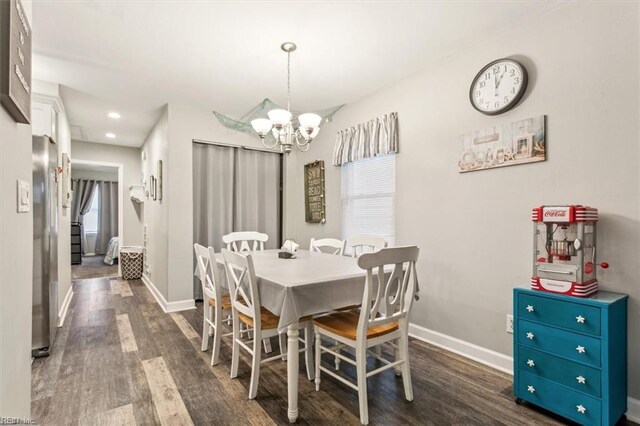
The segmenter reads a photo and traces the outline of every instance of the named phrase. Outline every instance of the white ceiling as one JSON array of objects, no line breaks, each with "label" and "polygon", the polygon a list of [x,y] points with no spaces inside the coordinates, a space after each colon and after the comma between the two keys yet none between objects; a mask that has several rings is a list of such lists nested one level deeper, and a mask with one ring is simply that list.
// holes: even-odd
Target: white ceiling
[{"label": "white ceiling", "polygon": [[[534,19],[559,4],[561,0],[544,1],[394,2],[197,2],[85,1],[33,2],[34,30],[34,78],[66,85],[62,93],[71,124],[84,128],[84,136],[75,128],[75,137],[89,141],[139,146],[156,120],[162,105],[172,103],[219,111],[234,116],[241,115],[266,97],[283,104],[285,98],[286,55],[278,48],[283,41],[294,41],[299,48],[292,56],[292,105],[296,110],[314,110],[354,101],[378,89],[473,45],[497,38],[501,33],[528,20]],[[123,118],[117,123],[105,116],[111,109],[120,112]],[[119,135],[114,141],[104,138],[106,130]]]}]

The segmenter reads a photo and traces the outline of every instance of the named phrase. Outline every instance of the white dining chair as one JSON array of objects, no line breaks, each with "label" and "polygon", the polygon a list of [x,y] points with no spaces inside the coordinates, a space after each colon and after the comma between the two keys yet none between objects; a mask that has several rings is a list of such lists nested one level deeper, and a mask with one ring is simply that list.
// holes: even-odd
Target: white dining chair
[{"label": "white dining chair", "polygon": [[[260,250],[265,250],[265,244],[269,238],[267,234],[261,233],[254,231],[243,231],[241,232],[232,232],[222,237],[223,242],[228,250],[236,252],[244,252]],[[263,342],[266,353],[271,353],[272,351],[271,341],[265,338]],[[281,346],[282,342],[283,338],[281,338]]]},{"label": "white dining chair", "polygon": [[310,241],[310,251],[321,252],[337,255],[343,255],[344,253],[346,241],[337,239],[329,238],[318,239],[312,238]]},{"label": "white dining chair", "polygon": [[[233,336],[231,374],[231,378],[237,378],[240,346],[252,355],[252,368],[249,393],[249,399],[256,398],[261,364],[281,359],[281,354],[262,360],[260,340],[280,335],[278,328],[280,317],[261,306],[253,260],[250,254],[244,254],[222,249],[228,283],[230,288],[233,319]],[[312,347],[312,338],[313,328],[310,317],[299,318],[300,327],[305,329],[305,336],[304,347],[300,350],[305,352],[306,367],[309,380],[313,380],[314,374],[314,369]],[[253,330],[253,340],[246,342],[241,339],[240,329],[241,322]]]},{"label": "white dining chair", "polygon": [[[373,253],[362,254],[358,260],[358,265],[366,271],[366,280],[362,302],[362,307],[359,311],[339,312],[316,318],[313,322],[316,335],[315,364],[315,389],[319,391],[322,371],[328,374],[358,391],[361,424],[368,424],[367,378],[391,368],[399,369],[403,379],[405,396],[408,401],[414,400],[410,372],[408,346],[408,315],[412,306],[417,287],[416,263],[420,250],[414,246],[409,247],[385,248]],[[321,364],[322,351],[336,355],[335,347],[322,346],[322,335],[354,350],[355,361],[345,355],[337,354],[342,360],[356,366],[357,385]],[[395,361],[390,361],[369,349],[386,343],[391,344],[395,349]],[[371,356],[382,362],[383,366],[367,372],[367,356]],[[393,271],[385,270],[385,265],[393,265]]]},{"label": "white dining chair", "polygon": [[380,237],[374,236],[360,235],[347,239],[346,244],[346,248],[350,250],[350,254],[352,257],[356,257],[366,252],[377,251],[388,246],[388,242]]},{"label": "white dining chair", "polygon": [[259,250],[264,250],[265,244],[269,238],[267,234],[251,231],[246,231],[242,232],[233,232],[223,236],[222,239],[225,244],[227,249],[236,252],[254,251]]},{"label": "white dining chair", "polygon": [[[215,253],[212,247],[207,248],[196,243],[194,247],[196,257],[197,269],[197,275],[201,282],[204,302],[203,311],[202,351],[208,350],[208,339],[213,331],[213,343],[211,363],[212,366],[217,364],[219,360],[220,347],[222,334],[222,324],[231,317],[231,302],[230,295],[223,292],[216,278],[215,269]],[[223,336],[231,335],[233,333],[228,333]]]}]

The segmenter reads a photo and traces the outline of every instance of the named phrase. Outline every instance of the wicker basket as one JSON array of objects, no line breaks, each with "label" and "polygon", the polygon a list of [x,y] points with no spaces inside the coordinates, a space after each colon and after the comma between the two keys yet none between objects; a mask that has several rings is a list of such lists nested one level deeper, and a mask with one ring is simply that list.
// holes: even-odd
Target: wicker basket
[{"label": "wicker basket", "polygon": [[119,260],[121,264],[122,278],[128,280],[140,279],[143,271],[143,248],[136,246],[125,246],[120,248]]}]

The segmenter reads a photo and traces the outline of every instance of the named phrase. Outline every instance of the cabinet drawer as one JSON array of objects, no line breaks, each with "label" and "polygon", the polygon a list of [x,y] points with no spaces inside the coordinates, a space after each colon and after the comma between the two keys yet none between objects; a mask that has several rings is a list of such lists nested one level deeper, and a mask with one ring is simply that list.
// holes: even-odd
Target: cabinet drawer
[{"label": "cabinet drawer", "polygon": [[597,398],[601,398],[601,370],[574,362],[519,345],[518,348],[518,362],[517,369],[535,375],[539,376],[588,394]]},{"label": "cabinet drawer", "polygon": [[517,305],[517,317],[525,319],[535,321],[585,333],[600,336],[601,316],[600,308],[569,301],[556,300],[550,298],[525,294],[519,294]]},{"label": "cabinet drawer", "polygon": [[546,408],[583,425],[594,425],[601,424],[601,404],[599,400],[537,376],[519,371],[519,376],[518,395],[525,400],[542,407]]},{"label": "cabinet drawer", "polygon": [[520,319],[518,321],[517,342],[526,346],[596,367],[600,367],[601,359],[601,343],[599,339],[580,334],[575,333]]}]

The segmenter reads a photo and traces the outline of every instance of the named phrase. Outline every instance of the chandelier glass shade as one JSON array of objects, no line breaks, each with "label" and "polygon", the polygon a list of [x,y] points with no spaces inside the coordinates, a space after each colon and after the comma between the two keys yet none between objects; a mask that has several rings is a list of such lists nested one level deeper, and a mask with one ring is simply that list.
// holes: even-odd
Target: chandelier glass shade
[{"label": "chandelier glass shade", "polygon": [[281,49],[287,53],[287,105],[286,109],[280,107],[268,99],[264,99],[261,103],[239,119],[234,119],[214,111],[217,118],[225,127],[258,135],[264,147],[271,149],[275,149],[279,146],[281,152],[290,153],[294,145],[301,151],[307,151],[313,139],[318,135],[321,125],[330,120],[333,116],[343,105],[314,112],[299,113],[291,111],[290,104],[290,55],[296,48],[295,44],[289,42],[282,45]]}]

